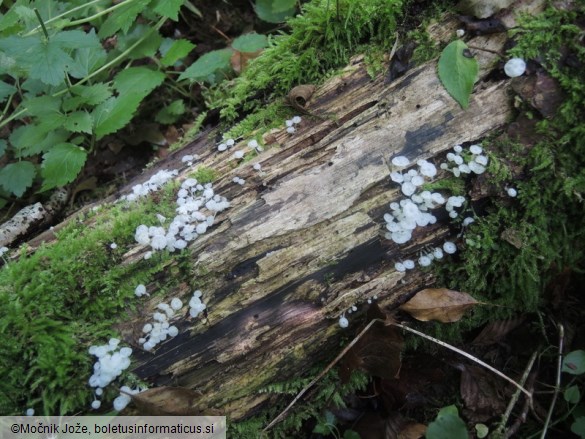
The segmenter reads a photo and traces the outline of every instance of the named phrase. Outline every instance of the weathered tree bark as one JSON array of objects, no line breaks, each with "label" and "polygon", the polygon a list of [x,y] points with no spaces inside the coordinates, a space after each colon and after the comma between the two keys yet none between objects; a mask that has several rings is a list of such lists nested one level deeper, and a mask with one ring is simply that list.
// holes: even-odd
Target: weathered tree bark
[{"label": "weathered tree bark", "polygon": [[[335,114],[335,120],[317,121],[306,118],[293,136],[283,130],[270,134],[278,145],[268,148],[253,161],[261,163],[264,174],[260,176],[249,163],[233,169],[225,155],[218,154],[212,139],[201,138],[183,150],[173,154],[154,169],[177,167],[182,154],[198,153],[204,165],[217,170],[222,176],[214,188],[232,202],[232,207],[219,216],[217,224],[192,244],[193,275],[205,283],[203,300],[208,305],[208,319],[179,320],[180,335],[158,347],[154,353],[139,353],[134,373],[158,386],[171,385],[195,389],[203,393],[194,410],[216,409],[237,420],[252,413],[271,395],[257,392],[261,387],[301,374],[318,360],[332,359],[338,348],[338,316],[352,305],[376,296],[383,306],[397,306],[418,290],[433,283],[431,276],[417,270],[399,274],[394,268],[394,261],[413,256],[424,246],[439,243],[450,234],[445,220],[416,230],[410,243],[401,247],[385,239],[383,215],[391,202],[403,198],[398,186],[389,181],[387,162],[392,155],[406,155],[412,162],[424,158],[439,162],[446,151],[461,142],[478,140],[502,127],[511,117],[510,81],[492,81],[485,78],[498,58],[491,52],[474,51],[480,65],[480,75],[468,109],[463,111],[438,82],[436,60],[410,70],[401,78],[387,85],[383,76],[371,80],[360,59],[318,90],[310,105],[311,112]],[[505,34],[473,38],[471,45],[499,51],[505,40]],[[138,332],[144,323],[137,315],[136,320],[120,327],[127,339],[137,344]],[[124,261],[129,264],[142,257],[145,248],[136,248]],[[186,298],[191,292],[185,288],[168,294]],[[231,182],[236,175],[247,179],[243,188]]]}]

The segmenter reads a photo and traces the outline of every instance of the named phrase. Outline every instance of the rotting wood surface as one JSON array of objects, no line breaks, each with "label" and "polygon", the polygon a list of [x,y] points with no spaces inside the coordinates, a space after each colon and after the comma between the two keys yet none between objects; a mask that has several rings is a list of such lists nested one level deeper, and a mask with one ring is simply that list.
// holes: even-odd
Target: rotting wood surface
[{"label": "rotting wood surface", "polygon": [[[208,319],[180,319],[176,324],[181,334],[159,346],[154,353],[137,353],[134,373],[156,386],[172,385],[194,389],[202,394],[193,412],[216,410],[237,420],[250,414],[272,396],[257,390],[301,374],[317,361],[332,358],[338,349],[340,313],[377,295],[380,305],[393,307],[407,300],[413,293],[432,284],[430,275],[414,270],[407,274],[395,272],[394,262],[407,257],[413,258],[422,246],[440,242],[449,234],[446,215],[434,225],[417,229],[408,245],[399,246],[384,238],[384,215],[390,202],[402,199],[399,187],[389,180],[387,163],[393,155],[405,155],[413,162],[422,158],[437,162],[457,143],[478,140],[502,127],[512,115],[510,81],[484,81],[497,58],[493,53],[475,51],[481,69],[468,110],[462,110],[443,88],[436,74],[436,60],[413,69],[389,85],[383,76],[371,80],[359,58],[340,75],[317,90],[308,109],[317,114],[336,114],[336,120],[317,121],[306,118],[293,136],[283,129],[268,136],[277,142],[251,161],[234,169],[228,155],[217,152],[214,141],[203,136],[186,148],[170,155],[133,185],[161,169],[177,168],[183,154],[199,154],[202,164],[216,170],[221,176],[214,189],[231,201],[232,207],[217,217],[217,224],[190,246],[194,277],[204,274],[206,284],[202,300],[208,305]],[[144,320],[135,319],[119,327],[126,341],[136,346]],[[469,44],[500,51],[506,36],[475,37]],[[128,265],[142,257],[147,248],[137,247],[124,257]],[[192,292],[185,287],[167,295],[188,300]],[[247,181],[244,187],[231,183],[235,175]],[[260,176],[251,165],[261,163],[264,174]],[[148,305],[153,311],[160,298],[152,298]],[[351,316],[350,327],[360,318]],[[183,167],[182,177],[192,171]]]},{"label": "rotting wood surface", "polygon": [[[251,162],[231,170],[224,155],[216,154],[214,144],[198,144],[189,151],[201,155],[205,164],[225,174],[216,190],[232,199],[233,206],[221,218],[220,223],[191,247],[195,271],[204,268],[208,280],[203,298],[209,309],[208,321],[182,322],[180,335],[159,347],[155,354],[141,354],[134,372],[158,386],[169,385],[194,388],[203,394],[195,410],[218,409],[236,419],[248,415],[271,395],[256,392],[264,386],[301,374],[314,362],[332,357],[338,345],[338,316],[355,303],[359,304],[374,296],[385,306],[400,304],[416,291],[433,283],[431,277],[420,272],[404,274],[395,271],[394,262],[407,256],[413,257],[422,246],[439,242],[449,234],[444,221],[416,231],[410,244],[400,247],[383,238],[384,224],[382,217],[391,201],[402,199],[398,186],[389,181],[387,164],[391,155],[405,155],[413,161],[424,158],[433,160],[458,143],[477,140],[503,126],[512,114],[508,81],[482,82],[495,57],[490,53],[477,53],[482,75],[466,112],[460,109],[439,83],[434,62],[417,67],[392,84],[384,85],[384,76],[371,81],[360,61],[318,90],[310,108],[311,112],[336,114],[337,121],[305,121],[292,137],[283,131],[273,135],[279,145],[268,149]],[[499,50],[504,37],[476,38],[473,45]],[[230,183],[235,174],[246,179],[244,188]],[[251,168],[257,161],[266,173],[261,177]],[[140,251],[128,260],[141,256]]]}]

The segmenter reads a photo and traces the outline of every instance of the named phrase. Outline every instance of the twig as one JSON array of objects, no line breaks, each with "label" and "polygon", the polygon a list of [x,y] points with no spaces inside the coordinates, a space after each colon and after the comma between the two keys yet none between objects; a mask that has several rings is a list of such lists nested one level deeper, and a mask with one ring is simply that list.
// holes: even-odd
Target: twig
[{"label": "twig", "polygon": [[485,48],[482,48],[477,46],[467,45],[468,48],[471,49],[488,52],[491,53],[495,54],[502,58],[505,56],[500,53],[500,52],[493,50]]},{"label": "twig", "polygon": [[561,379],[562,357],[563,353],[564,331],[564,326],[561,324],[559,324],[559,347],[558,352],[557,373],[555,387],[553,396],[545,422],[542,433],[540,437],[543,439],[546,437],[546,432],[548,428],[554,409],[556,402],[560,389]]},{"label": "twig", "polygon": [[302,389],[288,406],[275,418],[261,431],[265,432],[268,430],[281,420],[285,415],[307,391],[329,371],[360,339],[375,322],[385,322],[380,319],[373,319],[368,324],[337,356],[333,361],[308,384]]},{"label": "twig", "polygon": [[[506,425],[513,409],[517,402],[520,395],[520,391],[521,390],[517,389],[510,400],[505,412],[502,417],[501,421],[495,431],[496,436],[501,435],[504,431]],[[523,387],[531,371],[535,361],[538,355],[538,351],[535,351],[532,355],[530,359],[522,377],[521,378],[520,383]],[[530,402],[529,398],[527,401]]]},{"label": "twig", "polygon": [[[526,398],[523,405],[520,415],[516,419],[514,423],[508,428],[506,432],[505,437],[507,439],[515,435],[520,428],[522,424],[526,422],[528,412],[533,406],[533,401]],[[534,382],[537,376],[537,370],[533,371],[528,378],[528,383],[527,388],[533,393],[534,386]]]},{"label": "twig", "polygon": [[532,399],[532,394],[518,383],[501,372],[488,364],[466,352],[455,347],[449,344],[418,331],[398,323],[390,323],[390,324],[401,328],[408,331],[416,334],[422,337],[432,341],[440,345],[456,352],[472,361],[477,363],[509,382],[515,386],[521,391],[530,399]]}]

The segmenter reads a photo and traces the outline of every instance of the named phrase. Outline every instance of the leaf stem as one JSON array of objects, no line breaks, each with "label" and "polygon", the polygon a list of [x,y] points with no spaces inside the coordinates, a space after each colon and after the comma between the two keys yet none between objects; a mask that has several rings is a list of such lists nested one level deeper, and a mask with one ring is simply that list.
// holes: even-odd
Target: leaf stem
[{"label": "leaf stem", "polygon": [[100,12],[89,17],[73,21],[67,24],[67,26],[75,26],[86,23],[112,12],[119,8],[137,0],[127,0],[117,4]]},{"label": "leaf stem", "polygon": [[47,40],[49,40],[49,35],[46,28],[42,18],[37,8],[34,8],[34,11],[37,18],[43,31],[44,35]]},{"label": "leaf stem", "polygon": [[546,437],[546,433],[548,429],[555,407],[557,398],[560,390],[561,382],[561,375],[563,355],[564,335],[564,326],[561,324],[559,324],[558,333],[559,331],[559,343],[558,354],[557,371],[556,380],[553,397],[551,403],[543,429],[540,438],[543,439]]},{"label": "leaf stem", "polygon": [[[77,11],[91,5],[105,0],[93,0],[89,2],[76,7],[66,11],[56,16],[51,18],[44,23],[47,25],[69,14]],[[23,36],[30,36],[34,34],[39,30],[40,26],[37,26]]]}]

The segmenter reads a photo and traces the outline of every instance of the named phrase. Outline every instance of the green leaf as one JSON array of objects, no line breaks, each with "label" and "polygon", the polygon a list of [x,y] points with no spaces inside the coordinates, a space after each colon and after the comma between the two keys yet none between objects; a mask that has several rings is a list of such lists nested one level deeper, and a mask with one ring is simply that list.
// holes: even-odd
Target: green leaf
[{"label": "green leaf", "polygon": [[136,20],[137,16],[148,6],[151,0],[126,0],[125,5],[120,7],[111,14],[102,25],[98,33],[100,38],[104,38],[114,35],[118,30],[122,30],[124,34],[127,33],[131,26]]},{"label": "green leaf", "polygon": [[[69,73],[72,77],[80,79],[87,76],[104,65],[107,58],[107,54],[104,48],[100,45],[95,47],[76,49],[74,57],[74,64],[70,65]],[[92,29],[90,33],[94,33],[96,32]]]},{"label": "green leaf", "polygon": [[54,141],[60,131],[58,130],[53,130],[44,126],[35,124],[30,124],[21,126],[13,130],[9,138],[10,142],[15,149],[15,153],[16,157],[25,157],[41,153],[46,150],[47,147],[53,145],[50,142]]},{"label": "green leaf", "polygon": [[5,82],[1,81],[0,82],[0,103],[2,103],[12,94],[16,92],[16,88],[13,86]]},{"label": "green leaf", "polygon": [[264,35],[258,34],[253,32],[241,36],[235,39],[232,43],[232,47],[236,50],[243,52],[255,52],[266,47],[268,43],[268,38]]},{"label": "green leaf", "polygon": [[148,36],[135,47],[131,51],[128,55],[128,59],[137,59],[154,56],[162,41],[162,38],[158,31],[153,28],[140,23],[137,23],[127,35],[120,35],[118,38],[117,50],[124,51],[144,37],[148,32]]},{"label": "green leaf", "polygon": [[110,98],[96,107],[92,113],[92,117],[95,125],[94,131],[98,140],[104,136],[115,132],[127,125],[132,119],[141,101],[130,95],[121,95],[119,96]]},{"label": "green leaf", "polygon": [[345,430],[343,437],[343,439],[361,439],[361,438],[360,434],[353,430]]},{"label": "green leaf", "polygon": [[0,169],[0,186],[9,192],[20,198],[31,185],[32,185],[36,172],[35,166],[31,162],[25,161],[18,162],[9,164]]},{"label": "green leaf", "polygon": [[562,365],[562,371],[574,375],[580,375],[585,373],[585,350],[577,350],[572,352],[571,352],[564,357]]},{"label": "green leaf", "polygon": [[0,139],[0,158],[5,154],[7,147],[7,141],[3,139]]},{"label": "green leaf", "polygon": [[128,94],[132,95],[140,100],[147,95],[164,81],[165,77],[164,73],[150,69],[146,67],[131,67],[118,73],[114,79],[114,86],[119,93],[120,94]]},{"label": "green leaf", "polygon": [[564,393],[564,399],[568,402],[572,404],[577,404],[580,400],[580,392],[578,386],[574,385],[565,390]]},{"label": "green leaf", "polygon": [[90,86],[78,85],[71,87],[71,91],[75,96],[66,98],[63,103],[63,111],[69,111],[74,110],[85,104],[91,106],[97,105],[103,102],[112,95],[110,88],[106,83],[98,83]]},{"label": "green leaf", "polygon": [[26,100],[22,103],[27,110],[27,113],[31,116],[39,118],[51,117],[59,113],[61,105],[61,98],[46,95],[44,96],[34,97]]},{"label": "green leaf", "polygon": [[164,54],[160,61],[163,66],[168,67],[173,65],[179,60],[183,58],[189,54],[196,46],[190,42],[184,39],[180,39],[178,40],[174,40],[168,49]]},{"label": "green leaf", "polygon": [[43,155],[43,160],[41,172],[44,181],[40,193],[53,188],[60,187],[74,180],[82,169],[87,157],[87,153],[84,149],[69,143],[62,143],[55,146],[48,152]]},{"label": "green leaf", "polygon": [[435,421],[431,422],[428,426],[425,437],[429,439],[468,439],[469,437],[464,421],[459,417],[457,409],[454,405],[445,407],[440,410]]},{"label": "green leaf", "polygon": [[256,0],[254,8],[256,13],[260,19],[270,23],[279,23],[285,21],[286,18],[293,16],[296,10],[296,2],[289,0]]},{"label": "green leaf", "polygon": [[57,32],[47,40],[36,35],[25,37],[12,36],[0,40],[0,49],[15,60],[21,68],[28,72],[30,79],[38,79],[46,84],[55,86],[63,83],[65,75],[75,63],[70,53],[75,49],[102,47],[95,33],[87,33],[78,30]]},{"label": "green leaf", "polygon": [[157,0],[154,7],[155,12],[174,21],[178,21],[178,12],[185,2],[185,0]]},{"label": "green leaf", "polygon": [[581,417],[576,418],[575,422],[571,425],[571,431],[575,434],[579,436],[580,438],[585,439],[585,417],[581,416]]},{"label": "green leaf", "polygon": [[177,121],[180,116],[185,113],[186,109],[183,100],[179,99],[174,101],[170,104],[159,111],[155,117],[156,121],[163,124],[171,124]]},{"label": "green leaf", "polygon": [[443,51],[440,57],[438,65],[438,75],[445,88],[448,92],[464,109],[468,107],[470,97],[474,84],[477,79],[479,68],[476,58],[464,56],[464,53],[468,53],[469,50],[463,41],[459,40],[455,40],[448,45]]},{"label": "green leaf", "polygon": [[72,132],[83,132],[88,134],[92,134],[93,120],[90,114],[85,111],[77,111],[66,115],[66,118],[63,124],[64,128]]},{"label": "green leaf", "polygon": [[229,69],[230,67],[230,59],[233,53],[232,49],[223,49],[221,50],[215,50],[207,53],[202,56],[196,61],[179,76],[179,80],[188,79],[192,81],[215,83],[216,81],[216,75]]}]

